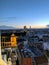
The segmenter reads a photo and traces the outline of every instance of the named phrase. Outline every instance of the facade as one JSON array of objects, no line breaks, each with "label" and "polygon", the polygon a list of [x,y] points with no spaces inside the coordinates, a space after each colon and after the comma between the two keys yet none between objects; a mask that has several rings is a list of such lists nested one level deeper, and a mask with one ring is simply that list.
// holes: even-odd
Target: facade
[{"label": "facade", "polygon": [[3,35],[5,36],[2,35],[1,39],[2,37],[1,42],[2,49],[3,48],[7,48],[12,47],[16,47],[17,43],[17,39],[16,41],[17,38],[18,37],[13,34],[12,33],[10,37],[9,35],[7,36]]}]

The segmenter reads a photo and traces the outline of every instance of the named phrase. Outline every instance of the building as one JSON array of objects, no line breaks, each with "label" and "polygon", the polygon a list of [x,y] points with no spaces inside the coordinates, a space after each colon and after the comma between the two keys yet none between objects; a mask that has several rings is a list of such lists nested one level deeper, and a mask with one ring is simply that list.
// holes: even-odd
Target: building
[{"label": "building", "polygon": [[[41,51],[37,48],[31,45],[32,46],[29,46],[23,42],[20,43],[19,41],[18,45],[19,43],[17,52],[18,56],[19,64],[22,65],[48,65],[48,60],[47,59]],[[38,63],[38,61],[39,61],[39,62]]]},{"label": "building", "polygon": [[17,43],[17,39],[16,41],[17,37],[15,34],[11,34],[5,35],[7,34],[2,34],[1,39],[1,44],[2,48],[7,48],[16,47]]},{"label": "building", "polygon": [[1,48],[1,31],[0,34],[0,65],[7,65],[7,63],[2,59]]},{"label": "building", "polygon": [[23,36],[27,33],[20,31],[22,30],[1,30],[1,44],[2,48],[16,48],[17,44],[17,39],[19,36]]}]

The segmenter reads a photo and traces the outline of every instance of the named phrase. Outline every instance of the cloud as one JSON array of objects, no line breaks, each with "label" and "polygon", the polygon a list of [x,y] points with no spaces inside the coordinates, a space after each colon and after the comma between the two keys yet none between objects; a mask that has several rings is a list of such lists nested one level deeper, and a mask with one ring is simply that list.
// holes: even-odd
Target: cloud
[{"label": "cloud", "polygon": [[14,17],[6,17],[4,18],[0,18],[0,22],[4,22],[16,20],[18,18]]},{"label": "cloud", "polygon": [[11,21],[15,21],[21,19],[23,19],[23,17],[17,17],[19,16],[15,17],[8,17],[0,18],[0,22],[4,22]]}]

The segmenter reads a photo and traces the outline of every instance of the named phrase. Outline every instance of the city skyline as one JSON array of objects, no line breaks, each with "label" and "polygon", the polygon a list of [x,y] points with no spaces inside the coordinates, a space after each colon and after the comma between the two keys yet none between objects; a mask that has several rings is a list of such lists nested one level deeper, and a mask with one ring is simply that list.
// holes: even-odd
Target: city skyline
[{"label": "city skyline", "polygon": [[25,25],[29,27],[29,26],[34,27],[45,27],[48,23],[49,25],[49,0],[0,0],[0,26],[3,25],[11,26],[16,27],[20,27],[18,28],[25,26]]}]

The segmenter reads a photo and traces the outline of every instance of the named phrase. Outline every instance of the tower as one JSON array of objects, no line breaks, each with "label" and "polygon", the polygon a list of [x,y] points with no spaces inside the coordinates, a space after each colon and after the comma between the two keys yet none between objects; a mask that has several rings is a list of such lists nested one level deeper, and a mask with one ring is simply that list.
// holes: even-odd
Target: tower
[{"label": "tower", "polygon": [[16,45],[16,37],[13,33],[11,36],[11,43],[12,47],[15,47]]}]

